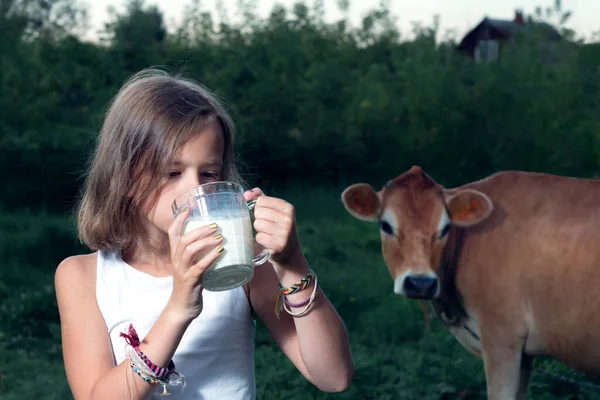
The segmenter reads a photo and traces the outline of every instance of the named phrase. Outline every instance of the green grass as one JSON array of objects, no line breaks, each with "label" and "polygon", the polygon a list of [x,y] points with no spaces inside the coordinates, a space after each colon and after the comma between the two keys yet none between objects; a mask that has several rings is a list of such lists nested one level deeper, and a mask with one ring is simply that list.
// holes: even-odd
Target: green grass
[{"label": "green grass", "polygon": [[[312,268],[318,273],[320,283],[344,320],[349,333],[356,370],[354,381],[347,392],[333,395],[320,392],[301,376],[278,348],[259,321],[256,343],[256,366],[258,399],[485,399],[485,380],[482,362],[462,348],[436,318],[432,317],[432,331],[425,335],[422,315],[417,303],[392,294],[392,281],[383,264],[376,225],[357,222],[345,212],[339,200],[340,190],[332,188],[315,191],[308,188],[270,192],[296,205],[300,239]],[[59,261],[68,255],[86,251],[75,242],[72,222],[63,216],[22,214],[0,215],[0,361],[0,399],[72,399],[65,377],[60,346],[60,332],[53,288],[53,272]],[[530,398],[543,400],[558,399],[587,399],[600,398],[600,392],[580,388],[534,372],[530,388]],[[535,364],[567,376],[588,382],[595,381],[554,361],[538,360]]]}]

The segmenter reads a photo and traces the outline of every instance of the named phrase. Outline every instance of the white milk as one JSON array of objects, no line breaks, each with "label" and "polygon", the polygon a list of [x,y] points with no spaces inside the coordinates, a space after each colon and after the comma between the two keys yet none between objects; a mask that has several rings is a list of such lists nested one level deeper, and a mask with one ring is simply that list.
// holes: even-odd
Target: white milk
[{"label": "white milk", "polygon": [[[214,234],[220,233],[224,236],[221,244],[224,248],[223,252],[205,273],[203,281],[207,290],[225,290],[228,288],[237,286],[236,281],[243,280],[248,281],[253,275],[254,239],[252,233],[252,223],[249,216],[227,218],[217,217],[210,219],[195,217],[188,218],[184,226],[184,234],[196,228],[208,225],[214,222],[219,226]],[[211,247],[209,251],[215,248]]]}]

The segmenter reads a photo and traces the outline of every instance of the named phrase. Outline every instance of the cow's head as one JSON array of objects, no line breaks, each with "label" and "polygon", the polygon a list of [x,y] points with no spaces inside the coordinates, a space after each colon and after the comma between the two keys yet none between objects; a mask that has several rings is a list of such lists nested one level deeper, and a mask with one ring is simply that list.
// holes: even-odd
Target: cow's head
[{"label": "cow's head", "polygon": [[447,243],[449,231],[452,225],[465,228],[478,224],[489,216],[493,209],[492,203],[488,196],[481,192],[472,189],[447,191],[439,185],[418,166],[413,166],[410,170],[387,183],[378,193],[369,185],[364,183],[353,184],[342,192],[342,200],[346,209],[351,215],[360,220],[378,223],[380,228],[383,258],[394,280],[394,292],[410,298],[431,300],[439,295],[440,285],[437,273],[444,247]]}]

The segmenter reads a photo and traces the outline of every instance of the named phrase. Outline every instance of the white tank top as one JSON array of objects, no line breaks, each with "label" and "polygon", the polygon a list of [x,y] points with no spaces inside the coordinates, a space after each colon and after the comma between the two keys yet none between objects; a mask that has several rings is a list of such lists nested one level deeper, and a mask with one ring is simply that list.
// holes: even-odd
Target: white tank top
[{"label": "white tank top", "polygon": [[[255,321],[252,317],[249,302],[242,287],[233,290],[218,292],[203,291],[203,311],[187,328],[173,357],[176,368],[186,379],[186,388],[182,391],[180,386],[168,386],[167,390],[172,394],[168,397],[160,396],[163,387],[157,386],[152,399],[210,400],[215,399],[241,400],[256,399],[255,380],[254,351]],[[96,294],[98,306],[106,323],[112,346],[115,363],[119,365],[125,358],[126,341],[119,334],[127,331],[129,324],[133,325],[142,341],[168,302],[172,291],[172,277],[157,278],[136,269],[123,261],[119,253],[112,251],[98,251]],[[132,374],[133,379],[139,379],[138,375]]]}]

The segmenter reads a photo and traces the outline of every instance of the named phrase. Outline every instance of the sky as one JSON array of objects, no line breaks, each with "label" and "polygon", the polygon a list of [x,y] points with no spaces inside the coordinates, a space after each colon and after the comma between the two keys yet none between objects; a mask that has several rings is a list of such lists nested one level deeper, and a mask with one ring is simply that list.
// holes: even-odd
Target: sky
[{"label": "sky", "polygon": [[[440,16],[440,32],[453,28],[460,37],[476,25],[486,16],[491,18],[512,19],[516,8],[522,9],[526,14],[533,14],[537,6],[544,8],[554,5],[554,0],[387,0],[392,12],[402,33],[410,35],[413,22],[419,22],[427,26],[431,25],[435,14]],[[592,32],[600,31],[600,0],[562,0],[562,11],[572,11],[571,17],[565,26],[575,30],[579,37],[591,38]],[[93,40],[95,36],[94,32],[102,28],[104,23],[108,18],[107,7],[114,6],[118,12],[122,12],[126,3],[124,0],[87,0],[90,19],[90,31],[86,37]],[[146,0],[144,4],[157,6],[164,14],[168,28],[180,19],[185,5],[190,4],[190,0]],[[377,4],[380,0],[350,0],[349,18],[354,25],[358,24],[366,11]],[[321,1],[325,11],[325,20],[329,22],[341,19],[342,15],[337,6],[338,0],[305,0],[310,7],[316,1]],[[289,9],[297,0],[258,0],[257,14],[265,18],[278,2]],[[237,0],[220,0],[229,11],[230,19],[235,20]],[[215,0],[200,0],[201,8],[207,11],[215,10]],[[217,19],[217,15],[214,11],[213,18]]]}]

